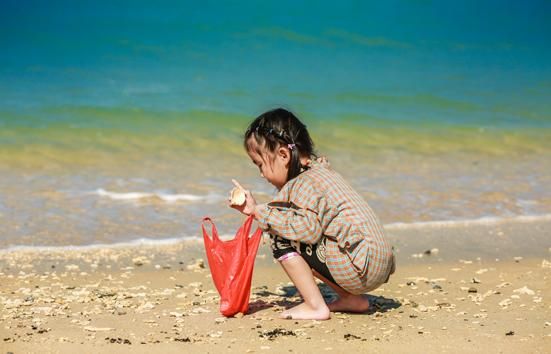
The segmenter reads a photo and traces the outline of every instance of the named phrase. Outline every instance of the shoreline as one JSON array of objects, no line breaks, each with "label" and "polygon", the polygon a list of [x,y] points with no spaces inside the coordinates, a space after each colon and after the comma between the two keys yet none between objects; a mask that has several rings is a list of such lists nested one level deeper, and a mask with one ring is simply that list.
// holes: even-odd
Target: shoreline
[{"label": "shoreline", "polygon": [[[34,252],[81,251],[107,249],[113,249],[129,247],[131,248],[176,246],[197,243],[202,244],[202,236],[198,235],[192,236],[175,237],[162,239],[146,238],[142,238],[114,243],[105,243],[78,245],[62,245],[58,246],[38,245],[15,245],[4,248],[0,248],[0,255],[7,253],[24,251]],[[493,216],[470,219],[448,220],[421,221],[415,222],[396,222],[383,225],[384,228],[388,233],[422,229],[428,229],[457,228],[479,226],[488,227],[512,224],[537,223],[543,223],[551,221],[551,214],[541,214],[539,215],[520,215],[508,217],[493,217]],[[227,234],[222,234],[218,236],[224,240],[231,239],[235,235]]]},{"label": "shoreline", "polygon": [[[427,352],[525,352],[544,353],[551,342],[551,310],[549,299],[551,292],[550,221],[529,222],[511,222],[499,224],[399,230],[388,230],[389,238],[396,248],[398,268],[387,284],[369,294],[371,309],[365,314],[348,314],[334,313],[329,321],[293,321],[277,319],[277,315],[286,307],[300,302],[300,298],[280,267],[273,262],[267,245],[261,243],[254,271],[249,313],[241,318],[224,319],[218,311],[218,295],[212,283],[202,244],[198,242],[172,245],[49,251],[24,250],[0,253],[0,305],[0,350],[33,353],[71,353],[76,351],[125,352],[240,352],[268,352],[279,353],[320,351],[353,352],[369,350],[375,352],[411,352],[412,348],[422,348]],[[335,295],[321,283],[320,288],[329,302]]]}]

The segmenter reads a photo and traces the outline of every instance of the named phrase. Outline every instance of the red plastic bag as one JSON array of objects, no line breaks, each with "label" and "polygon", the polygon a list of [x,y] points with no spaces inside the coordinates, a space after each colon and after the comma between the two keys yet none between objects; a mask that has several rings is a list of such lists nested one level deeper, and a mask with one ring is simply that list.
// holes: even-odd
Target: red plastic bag
[{"label": "red plastic bag", "polygon": [[[253,268],[255,259],[262,233],[262,229],[257,229],[251,237],[248,237],[254,217],[249,216],[238,230],[235,238],[227,241],[222,241],[219,237],[215,226],[212,220],[207,217],[203,219],[202,228],[205,248],[209,266],[212,276],[213,281],[220,295],[220,311],[223,316],[230,317],[240,312],[244,314],[248,311]],[[211,230],[212,238],[209,236],[204,224],[208,220],[212,226]]]}]

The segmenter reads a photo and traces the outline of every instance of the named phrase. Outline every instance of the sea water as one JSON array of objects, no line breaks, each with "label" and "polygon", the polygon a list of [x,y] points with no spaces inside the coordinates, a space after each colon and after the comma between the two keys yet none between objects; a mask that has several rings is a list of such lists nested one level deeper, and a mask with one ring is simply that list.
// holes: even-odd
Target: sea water
[{"label": "sea water", "polygon": [[242,135],[249,122],[265,110],[282,106],[295,112],[309,128],[319,155],[328,156],[332,167],[343,175],[365,198],[389,228],[423,223],[549,216],[551,212],[551,92],[549,4],[545,2],[513,3],[462,3],[460,8],[442,3],[398,1],[383,4],[350,2],[305,4],[273,0],[256,7],[244,2],[198,4],[189,2],[153,4],[146,2],[52,2],[3,2],[0,11],[0,248],[23,246],[51,246],[113,244],[143,240],[162,241],[198,237],[201,217],[212,216],[223,233],[233,234],[242,217],[225,203],[234,177],[253,192],[259,201],[269,201],[276,190],[263,180],[243,149]]}]

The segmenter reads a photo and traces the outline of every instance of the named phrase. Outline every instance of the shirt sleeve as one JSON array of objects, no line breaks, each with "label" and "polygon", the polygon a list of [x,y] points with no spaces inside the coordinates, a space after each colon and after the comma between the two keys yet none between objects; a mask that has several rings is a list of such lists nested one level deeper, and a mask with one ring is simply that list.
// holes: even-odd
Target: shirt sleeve
[{"label": "shirt sleeve", "polygon": [[324,211],[327,209],[327,204],[324,196],[316,190],[313,184],[309,179],[297,177],[284,186],[274,201],[268,204],[263,208],[257,212],[256,216],[261,228],[268,232],[290,240],[294,240],[309,244],[314,244],[320,241],[324,231],[323,222]]}]

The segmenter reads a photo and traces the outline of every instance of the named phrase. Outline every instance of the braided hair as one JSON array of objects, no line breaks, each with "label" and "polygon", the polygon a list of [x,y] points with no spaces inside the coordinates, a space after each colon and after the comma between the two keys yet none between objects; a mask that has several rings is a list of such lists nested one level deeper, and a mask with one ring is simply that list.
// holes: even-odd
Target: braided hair
[{"label": "braided hair", "polygon": [[252,148],[248,143],[249,139],[253,136],[258,146],[263,146],[267,151],[274,152],[281,146],[286,146],[290,149],[291,156],[287,178],[287,182],[299,175],[303,170],[301,163],[300,158],[305,156],[309,158],[315,157],[314,146],[306,127],[293,113],[282,108],[278,108],[266,112],[257,117],[249,126],[244,135],[244,146],[247,151]]}]

